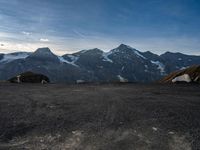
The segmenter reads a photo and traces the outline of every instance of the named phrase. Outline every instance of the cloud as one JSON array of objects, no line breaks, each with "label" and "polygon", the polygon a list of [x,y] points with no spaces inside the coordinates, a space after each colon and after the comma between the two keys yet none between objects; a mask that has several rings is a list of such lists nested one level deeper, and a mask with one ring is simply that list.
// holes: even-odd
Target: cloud
[{"label": "cloud", "polygon": [[24,31],[22,31],[22,35],[23,34],[28,36],[32,34],[32,33]]},{"label": "cloud", "polygon": [[45,38],[41,38],[40,41],[41,42],[49,42],[49,39]]},{"label": "cloud", "polygon": [[[68,53],[73,53],[85,49],[99,48],[105,51],[109,51],[117,46],[122,43],[129,45],[141,51],[145,51],[149,50],[157,54],[161,54],[165,52],[165,51],[180,52],[188,54],[200,55],[199,49],[200,49],[199,43],[200,41],[198,38],[194,37],[183,36],[171,37],[150,37],[152,38],[144,37],[130,37],[126,38],[116,37],[100,34],[102,33],[86,33],[81,30],[80,36],[78,31],[75,36],[65,36],[49,35],[49,34],[45,36],[40,33],[35,33],[27,38],[23,34],[19,35],[18,32],[11,33],[9,32],[0,32],[0,48],[0,53],[4,52],[5,53],[17,51],[34,51],[40,47],[48,47],[53,50],[57,54],[62,55]],[[81,37],[82,33],[85,38]]]}]

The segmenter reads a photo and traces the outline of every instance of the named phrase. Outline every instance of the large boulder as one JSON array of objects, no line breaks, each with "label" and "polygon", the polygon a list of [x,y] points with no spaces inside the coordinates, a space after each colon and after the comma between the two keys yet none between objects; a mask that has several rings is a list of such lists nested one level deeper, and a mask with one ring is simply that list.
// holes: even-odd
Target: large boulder
[{"label": "large boulder", "polygon": [[44,83],[42,84],[46,83],[49,83],[50,81],[48,77],[42,74],[38,74],[31,72],[26,72],[22,73],[8,80],[9,82],[14,83]]},{"label": "large boulder", "polygon": [[172,80],[173,83],[181,82],[185,82],[190,83],[192,81],[189,75],[187,74],[186,74],[176,77],[173,79]]}]

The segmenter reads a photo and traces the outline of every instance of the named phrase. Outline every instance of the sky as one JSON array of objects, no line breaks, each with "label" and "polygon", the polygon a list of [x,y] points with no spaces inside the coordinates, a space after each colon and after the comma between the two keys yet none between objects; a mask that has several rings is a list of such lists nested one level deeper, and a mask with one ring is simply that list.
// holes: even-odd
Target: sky
[{"label": "sky", "polygon": [[126,44],[141,51],[146,51],[148,50],[158,54],[161,54],[167,51],[178,52],[195,55],[200,55],[200,0],[0,0],[0,53],[7,53],[17,51],[33,51],[40,47],[49,47],[55,53],[60,55],[86,49],[99,48],[105,51],[108,51],[116,47],[122,43]]}]

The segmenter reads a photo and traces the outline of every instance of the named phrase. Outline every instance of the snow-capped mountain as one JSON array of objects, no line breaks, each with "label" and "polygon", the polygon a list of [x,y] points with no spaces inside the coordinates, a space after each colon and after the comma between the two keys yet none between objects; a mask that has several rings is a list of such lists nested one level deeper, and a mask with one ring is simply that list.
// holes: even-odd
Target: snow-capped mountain
[{"label": "snow-capped mountain", "polygon": [[51,81],[56,82],[77,82],[79,81],[90,82],[148,82],[155,81],[160,79],[167,74],[178,69],[182,69],[191,65],[200,64],[200,56],[192,56],[186,55],[179,53],[173,53],[167,52],[159,56],[148,51],[146,52],[142,52],[126,45],[122,44],[109,52],[105,52],[97,48],[89,50],[83,50],[76,53],[70,54],[66,54],[62,56],[58,56],[52,53],[49,48],[38,48],[35,52],[31,53],[20,53],[4,54],[0,54],[0,80],[6,80],[18,74],[26,71],[30,71],[47,75]]},{"label": "snow-capped mountain", "polygon": [[0,54],[0,63],[6,63],[10,62],[14,60],[20,59],[24,59],[28,57],[31,53],[25,52],[15,52],[17,53],[4,54]]}]

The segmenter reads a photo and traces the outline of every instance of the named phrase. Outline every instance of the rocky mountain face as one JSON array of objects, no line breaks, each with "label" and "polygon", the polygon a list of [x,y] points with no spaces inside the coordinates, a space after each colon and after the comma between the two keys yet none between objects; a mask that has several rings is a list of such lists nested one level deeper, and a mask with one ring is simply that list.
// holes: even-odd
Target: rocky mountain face
[{"label": "rocky mountain face", "polygon": [[187,55],[180,53],[175,53],[167,52],[163,54],[162,53],[161,57],[165,62],[166,68],[165,68],[168,73],[172,72],[176,70],[181,70],[193,65],[197,65],[200,64],[200,56],[195,56]]},{"label": "rocky mountain face", "polygon": [[49,48],[38,48],[35,52],[31,53],[22,52],[18,53],[6,54],[0,54],[0,80],[6,80],[14,76],[23,72],[30,71],[37,73],[41,73],[49,77],[52,82],[66,83],[87,82],[150,82],[158,80],[173,71],[183,69],[191,65],[200,64],[200,56],[192,56],[186,55],[179,53],[175,53],[167,52],[159,56],[148,51],[146,52],[141,52],[127,45],[121,44],[120,46],[108,52],[105,52],[97,48],[89,50],[84,50],[76,53],[59,56],[53,54]]},{"label": "rocky mountain face", "polygon": [[52,51],[48,48],[40,48],[38,49],[33,53],[29,55],[26,59],[26,60],[31,61],[39,61],[37,62],[41,61],[41,63],[48,62],[55,63],[55,64],[59,63],[59,59],[58,56],[57,56],[51,52]]}]

